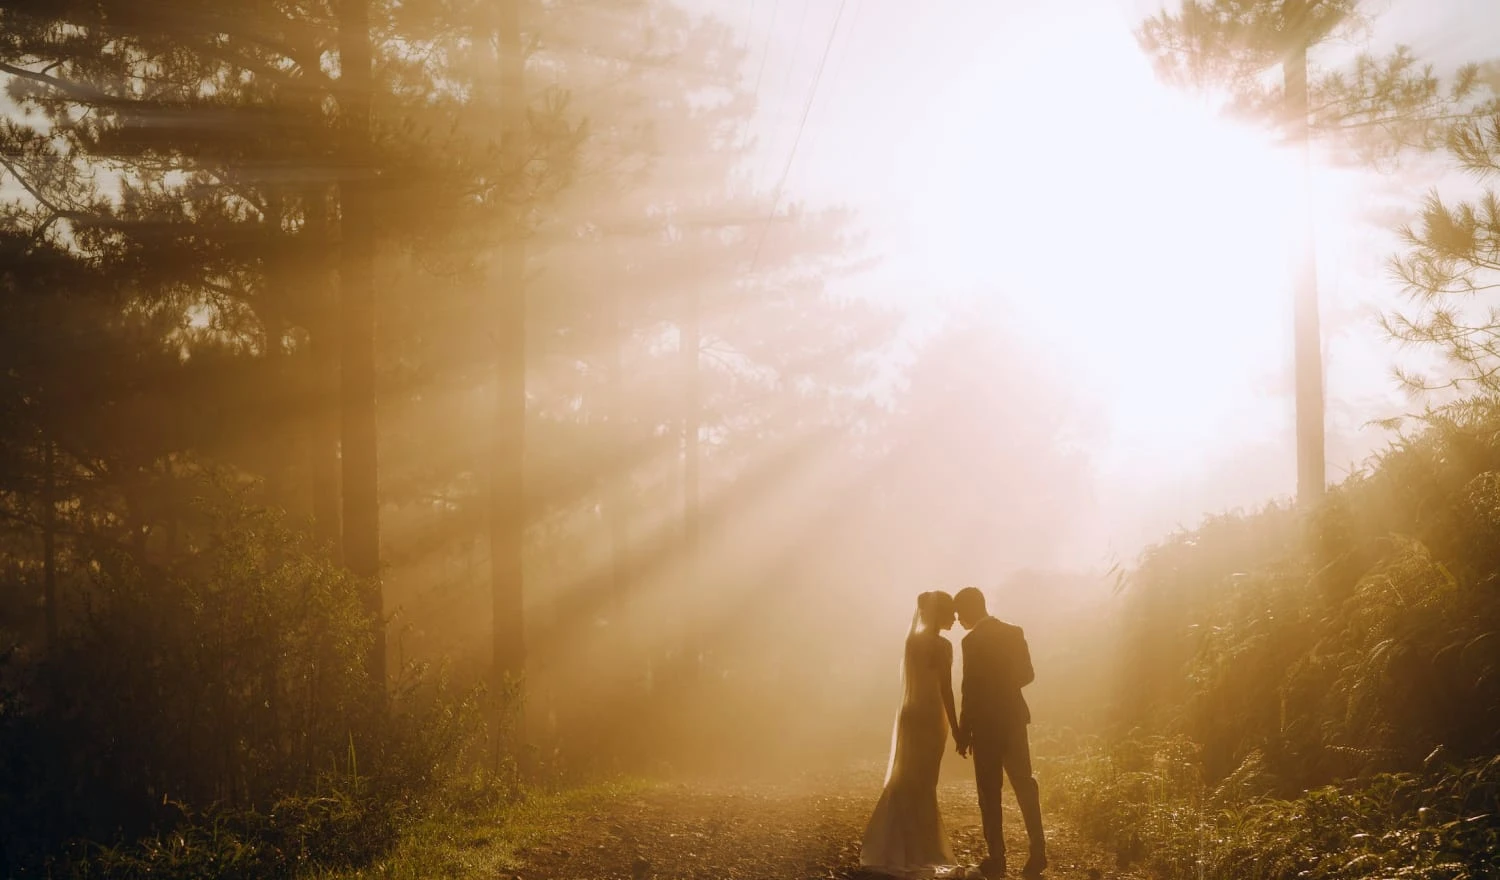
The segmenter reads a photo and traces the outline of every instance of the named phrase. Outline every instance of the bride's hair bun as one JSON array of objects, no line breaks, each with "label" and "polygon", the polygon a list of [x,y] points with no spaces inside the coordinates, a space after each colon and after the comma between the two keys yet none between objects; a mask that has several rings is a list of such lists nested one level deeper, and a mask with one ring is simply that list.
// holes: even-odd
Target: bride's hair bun
[{"label": "bride's hair bun", "polygon": [[917,606],[920,611],[927,612],[942,612],[953,608],[954,601],[951,595],[942,591],[925,591],[918,595]]}]

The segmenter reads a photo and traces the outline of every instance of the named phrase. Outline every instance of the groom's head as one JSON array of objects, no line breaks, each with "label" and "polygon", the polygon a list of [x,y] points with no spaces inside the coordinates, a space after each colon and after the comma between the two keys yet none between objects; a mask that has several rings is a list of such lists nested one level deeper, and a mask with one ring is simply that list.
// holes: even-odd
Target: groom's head
[{"label": "groom's head", "polygon": [[975,587],[964,587],[954,597],[954,604],[959,622],[967,630],[972,630],[976,624],[987,616],[986,604],[983,593]]}]

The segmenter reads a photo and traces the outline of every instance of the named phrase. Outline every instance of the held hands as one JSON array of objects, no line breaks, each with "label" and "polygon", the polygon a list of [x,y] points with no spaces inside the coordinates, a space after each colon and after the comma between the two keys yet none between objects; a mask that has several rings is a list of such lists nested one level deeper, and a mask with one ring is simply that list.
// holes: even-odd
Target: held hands
[{"label": "held hands", "polygon": [[961,727],[954,731],[954,736],[958,755],[962,758],[966,758],[970,747],[970,736],[968,731]]}]

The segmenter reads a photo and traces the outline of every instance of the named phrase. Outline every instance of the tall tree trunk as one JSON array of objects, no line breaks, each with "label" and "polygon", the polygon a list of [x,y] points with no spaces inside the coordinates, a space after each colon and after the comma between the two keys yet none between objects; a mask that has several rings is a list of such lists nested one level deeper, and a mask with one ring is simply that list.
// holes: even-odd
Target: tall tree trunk
[{"label": "tall tree trunk", "polygon": [[[289,450],[296,450],[294,445],[296,426],[294,422],[277,419],[262,428],[269,435],[263,448],[266,456],[263,480],[264,492],[267,505],[290,513],[298,508],[297,498],[298,490],[295,474],[295,455],[282,455]],[[282,312],[274,302],[262,312],[264,373],[276,388],[285,388],[295,381],[295,363],[287,355],[284,345],[288,325]],[[284,244],[276,249],[281,252],[269,261],[268,282],[279,292],[289,290],[294,283],[295,274]],[[280,216],[280,207],[276,206],[277,216]]]},{"label": "tall tree trunk", "polygon": [[606,326],[610,347],[610,358],[607,393],[609,409],[610,443],[613,461],[606,476],[606,512],[610,541],[611,577],[610,603],[611,615],[617,625],[623,612],[628,586],[628,517],[625,509],[629,475],[627,450],[629,439],[625,424],[624,377],[624,361],[625,333],[622,311],[623,293],[617,290],[611,292],[608,298]]},{"label": "tall tree trunk", "polygon": [[605,512],[610,545],[610,583],[609,612],[614,635],[613,644],[620,670],[633,670],[624,678],[631,688],[646,685],[650,676],[650,658],[641,654],[638,649],[644,642],[627,621],[627,611],[632,590],[632,548],[630,544],[630,519],[628,508],[632,470],[624,383],[626,327],[623,317],[624,293],[618,289],[611,292],[608,299],[605,331],[609,338],[610,358],[607,388],[609,412],[611,463],[605,477]]},{"label": "tall tree trunk", "polygon": [[689,611],[682,619],[686,629],[684,644],[686,673],[695,678],[701,661],[701,612],[705,597],[701,594],[699,485],[700,471],[701,371],[701,308],[700,295],[695,288],[687,293],[679,341],[684,383],[683,426],[683,579],[687,592],[684,598],[684,607]]},{"label": "tall tree trunk", "polygon": [[[339,477],[339,450],[340,436],[338,323],[328,255],[331,236],[328,182],[325,164],[317,177],[302,184],[299,194],[303,222],[298,246],[300,291],[307,305],[310,348],[304,387],[310,392],[310,408],[300,425],[305,447],[314,535],[330,550],[332,560],[342,559]],[[317,82],[320,47],[311,34],[303,34],[295,54],[304,82],[308,84],[300,110],[312,124],[320,124],[324,117],[325,89],[313,87]]]},{"label": "tall tree trunk", "polygon": [[373,175],[370,146],[371,66],[368,0],[341,0],[339,11],[340,91],[343,132],[344,171],[340,183],[340,300],[341,352],[340,363],[343,555],[346,567],[366,583],[366,609],[377,630],[368,661],[368,670],[378,693],[384,693],[386,654],[382,596],[379,577],[379,526],[374,351],[373,238]]},{"label": "tall tree trunk", "polygon": [[339,452],[340,430],[338,398],[339,390],[338,348],[335,343],[337,322],[321,256],[328,238],[327,194],[323,185],[314,183],[304,190],[304,235],[307,240],[306,252],[312,255],[312,265],[308,266],[307,291],[314,316],[311,327],[309,377],[312,390],[312,408],[305,422],[311,495],[311,510],[318,539],[331,547],[333,559],[341,559],[341,542],[339,476]]},{"label": "tall tree trunk", "polygon": [[[1314,223],[1312,216],[1313,194],[1311,185],[1307,43],[1301,38],[1283,65],[1288,134],[1299,154],[1302,203],[1292,265],[1294,292],[1294,361],[1296,408],[1297,490],[1299,503],[1306,505],[1318,502],[1325,490],[1325,431],[1324,396]],[[1309,9],[1305,2],[1287,3],[1287,14],[1294,31],[1306,31]]]},{"label": "tall tree trunk", "polygon": [[[507,684],[518,685],[525,670],[523,553],[526,516],[524,497],[524,438],[526,407],[526,292],[524,286],[525,254],[520,210],[511,208],[506,211],[499,254],[496,325],[496,391],[493,444],[491,454],[490,525],[493,632],[493,679],[499,695]],[[500,79],[501,148],[504,174],[521,175],[525,151],[524,59],[520,25],[520,0],[498,0],[496,34]],[[524,718],[515,715],[516,732],[524,731]],[[497,706],[497,710],[520,708]]]},{"label": "tall tree trunk", "polygon": [[50,440],[43,440],[43,479],[42,494],[43,574],[45,626],[48,649],[56,647],[59,633],[58,594],[55,538],[56,534],[56,479],[55,444]]}]

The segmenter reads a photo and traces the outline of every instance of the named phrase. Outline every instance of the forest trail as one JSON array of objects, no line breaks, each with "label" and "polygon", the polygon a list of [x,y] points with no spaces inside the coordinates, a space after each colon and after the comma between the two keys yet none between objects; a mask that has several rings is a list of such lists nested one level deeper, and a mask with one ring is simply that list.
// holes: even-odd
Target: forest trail
[{"label": "forest trail", "polygon": [[[867,877],[858,867],[860,837],[879,790],[880,775],[874,772],[818,777],[787,785],[705,782],[663,784],[593,804],[575,813],[561,830],[544,842],[514,852],[514,869],[500,876],[522,880],[558,878],[605,880],[771,880],[811,878],[846,880]],[[1123,880],[1137,876],[1116,868],[1113,859],[1087,846],[1058,817],[1047,817],[1051,866],[1044,876],[1061,880]],[[975,865],[984,854],[973,780],[943,782],[939,796],[945,824],[960,864]],[[1006,833],[1011,853],[1025,854],[1025,834],[1013,801],[1006,803]],[[1019,865],[1013,865],[1009,877],[1019,877]]]}]

